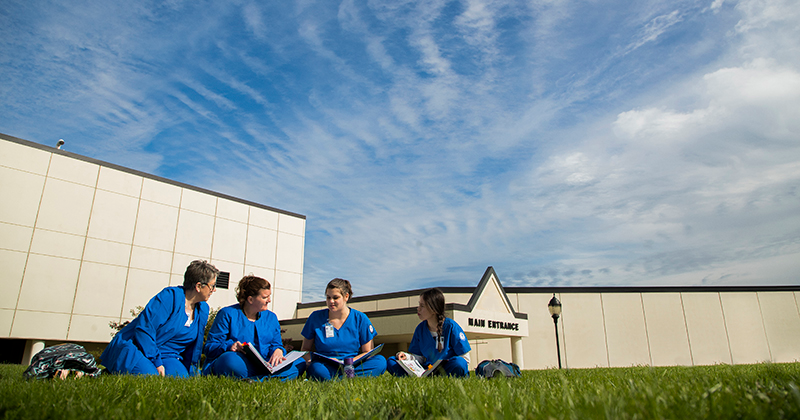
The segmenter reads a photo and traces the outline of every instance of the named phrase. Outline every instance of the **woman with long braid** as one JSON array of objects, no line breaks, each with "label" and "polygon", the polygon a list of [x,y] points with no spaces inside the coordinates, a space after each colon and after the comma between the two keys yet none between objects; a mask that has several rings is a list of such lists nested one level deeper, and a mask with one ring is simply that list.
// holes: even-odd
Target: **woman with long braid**
[{"label": "woman with long braid", "polygon": [[396,376],[405,376],[406,372],[399,364],[398,359],[414,358],[423,366],[435,363],[438,360],[442,360],[440,366],[448,376],[465,377],[469,375],[469,352],[471,348],[461,327],[453,320],[444,316],[445,300],[441,290],[434,288],[420,294],[417,315],[422,321],[416,328],[407,352],[398,352],[396,356],[390,357],[387,362],[387,371]]}]

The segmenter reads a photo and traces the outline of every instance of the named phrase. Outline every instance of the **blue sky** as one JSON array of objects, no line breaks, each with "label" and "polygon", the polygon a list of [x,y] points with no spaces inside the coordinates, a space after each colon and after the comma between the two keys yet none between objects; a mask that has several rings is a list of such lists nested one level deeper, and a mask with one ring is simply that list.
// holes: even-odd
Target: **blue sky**
[{"label": "blue sky", "polygon": [[800,3],[793,1],[435,1],[138,1],[134,2],[6,0],[0,3],[0,132],[49,145],[63,137],[66,150],[306,215],[304,301],[321,299],[325,282],[336,276],[352,280],[356,296],[434,286],[474,286],[490,264],[506,286],[721,285],[797,284],[800,267]]}]

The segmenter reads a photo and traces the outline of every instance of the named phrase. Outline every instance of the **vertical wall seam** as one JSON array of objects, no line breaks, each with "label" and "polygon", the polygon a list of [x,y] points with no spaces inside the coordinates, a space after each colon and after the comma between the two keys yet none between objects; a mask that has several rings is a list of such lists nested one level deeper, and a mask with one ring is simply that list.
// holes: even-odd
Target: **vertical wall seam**
[{"label": "vertical wall seam", "polygon": [[[798,318],[800,318],[800,308],[798,308],[797,297],[797,292],[791,292],[794,299],[796,311],[798,312]],[[794,360],[795,362],[799,360],[796,357]]]},{"label": "vertical wall seam", "polygon": [[[563,354],[564,356],[562,361],[565,368],[569,368],[567,353],[566,332],[563,314],[563,311],[561,318],[560,316],[561,322],[561,342],[559,343],[563,349]],[[561,293],[558,294],[559,301],[563,302]]]},{"label": "vertical wall seam", "polygon": [[219,198],[215,198],[215,210],[213,218],[212,226],[212,230],[211,247],[209,251],[209,260],[214,262],[214,244],[216,232],[216,224],[218,216],[219,202]]},{"label": "vertical wall seam", "polygon": [[[127,295],[127,287],[131,270],[132,255],[138,228],[138,219],[140,215],[141,204],[143,200],[143,189],[144,179],[142,176],[140,184],[140,189],[138,197],[136,214],[134,222],[133,233],[131,237],[129,253],[125,279],[123,289],[122,303],[120,309],[119,322],[122,322],[122,317],[124,312],[125,302]],[[172,266],[172,260],[170,263],[170,273]],[[174,261],[174,254],[172,259]]]},{"label": "vertical wall seam", "polygon": [[600,293],[601,311],[601,315],[603,322],[604,338],[606,353],[607,367],[611,367],[610,362],[610,357],[608,343],[608,336],[606,324],[606,320],[605,316],[604,309],[603,293]]},{"label": "vertical wall seam", "polygon": [[798,308],[797,296],[797,292],[792,292],[793,297],[795,302],[796,309],[798,312],[798,317],[800,317],[800,308]]},{"label": "vertical wall seam", "polygon": [[723,318],[723,325],[725,329],[725,333],[727,341],[729,353],[730,360],[731,364],[734,364],[732,353],[732,348],[729,331],[728,326],[727,318],[726,316],[724,304],[721,297],[721,293],[717,292],[718,297]]},{"label": "vertical wall seam", "polygon": [[37,211],[31,233],[31,238],[29,242],[28,249],[19,288],[17,292],[17,297],[9,331],[9,335],[12,333],[15,322],[17,312],[19,309],[19,301],[21,297],[21,293],[24,286],[24,282],[28,266],[31,253],[32,245],[38,223],[38,218],[40,214],[43,198],[49,177],[49,172],[52,162],[53,153],[51,151],[47,167],[37,209]]},{"label": "vertical wall seam", "polygon": [[687,342],[689,349],[690,359],[692,366],[695,366],[694,359],[692,344],[689,332],[687,317],[683,297],[683,293],[680,291],[679,295],[681,303],[681,309],[684,322],[685,329]]},{"label": "vertical wall seam", "polygon": [[300,283],[299,288],[301,291],[301,296],[302,294],[303,283],[304,277],[304,273],[305,251],[305,240],[306,226],[306,222],[307,221],[303,220],[303,228],[301,237],[302,239],[302,243],[300,253],[301,262],[300,265]]},{"label": "vertical wall seam", "polygon": [[649,338],[649,333],[646,314],[645,308],[643,300],[643,293],[639,293],[641,308],[642,306],[642,312],[644,323],[645,332],[648,352],[650,362],[650,366],[653,366],[653,361],[650,341]]},{"label": "vertical wall seam", "polygon": [[[248,263],[247,258],[247,253],[249,240],[250,226],[250,216],[252,208],[251,206],[247,206],[248,213],[247,217],[246,226],[245,239],[245,243],[242,261],[243,261],[243,265],[242,269],[243,269],[242,275],[246,275],[247,263]],[[273,282],[274,284],[274,279]]]},{"label": "vertical wall seam", "polygon": [[[278,269],[277,264],[277,256],[279,251],[280,239],[280,233],[281,233],[280,229],[282,216],[279,213],[276,227],[275,252],[273,260],[273,283],[276,283]],[[271,307],[270,309],[274,311],[275,298],[274,297],[270,303]],[[277,289],[277,283],[275,288]],[[302,297],[302,290],[301,295]]]},{"label": "vertical wall seam", "polygon": [[[217,220],[219,216],[218,214],[219,210],[219,202],[220,200],[217,196],[215,199],[215,209],[213,218],[212,227],[211,247],[209,251],[209,261],[216,266],[214,258],[214,245],[216,234],[216,228]],[[230,288],[230,271],[229,276],[228,282]],[[209,299],[214,296],[213,295],[209,297]],[[170,275],[171,278],[171,272]]]},{"label": "vertical wall seam", "polygon": [[68,339],[71,329],[71,324],[74,317],[75,305],[77,297],[84,260],[86,247],[88,240],[88,232],[91,226],[95,203],[96,203],[96,195],[98,190],[99,182],[100,167],[98,164],[93,194],[92,202],[90,208],[89,216],[84,237],[84,243],[81,254],[75,286],[75,290],[73,296],[73,302],[70,311],[69,321],[67,327],[67,333],[64,339]]},{"label": "vertical wall seam", "polygon": [[[177,240],[179,233],[179,229],[182,211],[183,211],[183,202],[184,188],[180,188],[180,194],[176,224],[175,234],[173,239],[172,256],[172,261],[170,267],[170,272],[168,273],[168,277],[171,282],[171,276],[174,271],[175,256],[176,252]],[[167,285],[169,287],[169,281]]]},{"label": "vertical wall seam", "polygon": [[767,344],[768,350],[770,357],[770,362],[774,362],[774,357],[772,351],[768,333],[767,332],[766,324],[764,318],[762,306],[761,307],[759,292],[755,292],[758,305],[759,309],[759,314],[761,318],[762,327],[764,332],[764,336]]}]

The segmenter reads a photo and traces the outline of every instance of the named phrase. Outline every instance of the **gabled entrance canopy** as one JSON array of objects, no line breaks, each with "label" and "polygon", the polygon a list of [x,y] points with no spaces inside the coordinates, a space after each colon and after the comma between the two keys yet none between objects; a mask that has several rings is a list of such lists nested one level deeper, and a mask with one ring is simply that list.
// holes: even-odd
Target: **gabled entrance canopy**
[{"label": "gabled entrance canopy", "polygon": [[493,268],[489,266],[467,304],[463,305],[457,304],[447,305],[453,307],[446,310],[447,316],[453,318],[464,330],[470,339],[477,339],[511,337],[523,337],[528,336],[527,314],[516,312],[504,290]]}]

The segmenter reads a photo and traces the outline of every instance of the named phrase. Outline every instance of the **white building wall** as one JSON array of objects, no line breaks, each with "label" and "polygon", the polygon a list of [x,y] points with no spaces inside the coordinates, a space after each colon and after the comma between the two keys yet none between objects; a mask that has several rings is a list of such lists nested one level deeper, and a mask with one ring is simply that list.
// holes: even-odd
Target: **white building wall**
[{"label": "white building wall", "polygon": [[146,304],[150,298],[164,287],[182,284],[185,267],[194,259],[205,259],[230,275],[230,289],[218,289],[208,303],[213,308],[235,304],[235,287],[242,276],[251,273],[268,279],[273,287],[272,309],[280,319],[293,318],[295,305],[301,299],[305,226],[305,217],[279,211],[45,147],[0,136],[0,193],[5,198],[0,205],[0,266],[5,274],[0,281],[0,338],[105,342],[111,340],[109,322],[131,319],[130,310]]},{"label": "white building wall", "polygon": [[[556,293],[564,308],[559,323],[559,332],[562,366],[571,368],[618,367],[641,365],[666,366],[684,365],[741,364],[800,361],[800,315],[796,291],[704,291],[698,287],[696,291],[672,292],[638,292]],[[551,294],[532,292],[509,293],[517,302],[516,311],[528,314],[529,335],[523,339],[525,369],[542,369],[557,366],[554,327],[546,307]],[[499,351],[504,344],[487,343],[481,351]]]},{"label": "white building wall", "polygon": [[687,326],[693,365],[709,365],[723,363],[732,364],[725,320],[725,315],[723,311],[718,293],[699,293],[682,293],[684,308],[683,314],[679,313],[675,316],[683,316]]},{"label": "white building wall", "polygon": [[800,360],[800,317],[796,300],[796,293],[759,292],[758,294],[761,311],[764,321],[765,330],[772,361],[777,362],[795,362]]},{"label": "white building wall", "polygon": [[[602,297],[600,293],[562,293],[557,294],[563,306],[564,310],[559,321],[561,345],[562,366],[572,368],[609,367],[607,340],[603,310]],[[526,313],[527,308],[519,308],[518,312]],[[567,307],[570,311],[566,312]]]},{"label": "white building wall", "polygon": [[683,305],[680,293],[641,293],[645,313],[651,361],[653,366],[673,366],[677,365],[692,366],[692,361],[686,323],[683,316],[675,315],[683,313]]},{"label": "white building wall", "polygon": [[644,309],[640,293],[619,294],[609,293],[602,293],[603,310],[609,361],[609,366],[616,367],[635,365],[651,365],[650,349],[644,313]]},{"label": "white building wall", "polygon": [[739,364],[757,363],[771,359],[762,317],[761,318],[757,292],[744,292],[742,293],[720,293],[720,298],[726,318],[727,337],[731,350],[732,363]]},{"label": "white building wall", "polygon": [[[764,362],[792,362],[800,360],[800,311],[798,307],[798,286],[768,287],[672,287],[619,291],[614,288],[582,288],[574,291],[564,287],[555,295],[561,300],[563,311],[558,323],[561,364],[566,368],[622,367],[643,365],[656,366],[686,366],[720,364],[748,364]],[[544,288],[510,288],[505,291],[516,312],[527,314],[528,336],[522,339],[524,369],[547,369],[558,367],[555,328],[547,306],[554,293]],[[361,297],[350,306],[368,312],[417,307],[418,290],[381,295]],[[508,338],[484,339],[471,339],[471,370],[482,360],[498,358],[511,361],[511,344]],[[447,303],[465,304],[471,294],[444,288]],[[313,311],[324,307],[324,301],[302,305],[295,318],[304,318]],[[397,336],[382,337],[379,329],[378,341],[396,342]],[[406,328],[410,336],[416,321],[412,321]],[[381,325],[388,323],[387,318],[379,317]],[[292,324],[298,331],[301,326]]]}]

